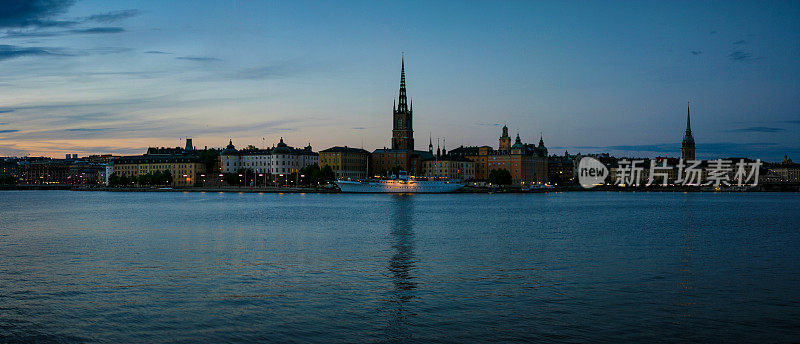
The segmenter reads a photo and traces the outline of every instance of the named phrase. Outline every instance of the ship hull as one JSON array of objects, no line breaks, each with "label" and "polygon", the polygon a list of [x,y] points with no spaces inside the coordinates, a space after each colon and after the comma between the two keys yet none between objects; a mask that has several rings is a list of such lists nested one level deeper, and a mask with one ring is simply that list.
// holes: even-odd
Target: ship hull
[{"label": "ship hull", "polygon": [[343,181],[336,181],[337,185],[343,193],[447,193],[456,191],[464,186],[462,183],[450,181],[408,181],[386,180],[384,181],[369,181],[365,182]]}]

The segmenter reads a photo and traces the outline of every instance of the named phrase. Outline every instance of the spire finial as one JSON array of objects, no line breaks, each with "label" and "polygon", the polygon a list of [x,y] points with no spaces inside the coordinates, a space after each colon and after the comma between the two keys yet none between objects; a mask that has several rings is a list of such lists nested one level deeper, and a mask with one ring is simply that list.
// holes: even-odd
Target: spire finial
[{"label": "spire finial", "polygon": [[689,101],[687,101],[687,122],[686,131],[687,133],[691,133],[690,116],[690,109],[689,105],[690,105]]}]

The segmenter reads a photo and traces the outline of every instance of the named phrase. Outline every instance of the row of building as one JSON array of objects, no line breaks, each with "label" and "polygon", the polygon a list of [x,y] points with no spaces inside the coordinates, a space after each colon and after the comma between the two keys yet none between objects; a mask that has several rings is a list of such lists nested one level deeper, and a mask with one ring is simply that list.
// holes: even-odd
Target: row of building
[{"label": "row of building", "polygon": [[[314,152],[310,144],[302,148],[289,147],[282,138],[270,148],[260,148],[250,145],[238,150],[230,139],[226,148],[195,149],[191,139],[186,139],[185,147],[166,148],[151,147],[145,154],[133,156],[96,155],[78,159],[77,155],[69,155],[64,159],[36,158],[0,158],[0,177],[26,184],[109,184],[112,176],[123,177],[130,183],[136,183],[137,178],[158,172],[169,172],[172,186],[212,185],[222,183],[226,176],[243,177],[239,180],[247,181],[249,176],[263,177],[265,182],[276,177],[296,176],[285,180],[297,180],[296,175],[308,166],[330,167],[337,178],[355,180],[387,176],[403,171],[418,177],[455,179],[478,182],[487,181],[494,170],[506,170],[510,175],[512,185],[521,186],[547,183],[561,185],[574,183],[577,176],[577,164],[583,156],[565,154],[561,156],[549,155],[541,134],[538,144],[523,143],[518,133],[513,141],[506,126],[502,127],[497,146],[461,146],[449,151],[438,143],[435,152],[431,136],[426,150],[417,150],[415,146],[413,123],[413,106],[407,94],[404,65],[402,60],[399,95],[392,108],[392,124],[391,147],[368,151],[361,148],[338,146]],[[766,179],[787,182],[798,182],[800,167],[786,157],[783,163],[765,165],[769,170],[762,174]],[[682,158],[686,161],[695,159],[695,146],[690,123],[690,115],[687,108],[686,129],[682,143]],[[607,155],[594,155],[608,166],[616,166],[619,160]]]}]

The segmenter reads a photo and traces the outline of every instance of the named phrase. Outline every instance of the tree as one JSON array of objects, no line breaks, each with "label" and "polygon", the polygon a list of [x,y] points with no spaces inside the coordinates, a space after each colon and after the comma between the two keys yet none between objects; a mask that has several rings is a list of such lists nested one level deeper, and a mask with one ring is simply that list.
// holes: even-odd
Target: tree
[{"label": "tree", "polygon": [[150,185],[152,182],[152,175],[149,173],[145,174],[143,174],[138,176],[137,179],[137,183],[140,185]]},{"label": "tree", "polygon": [[109,186],[116,186],[120,184],[120,178],[117,174],[116,171],[109,176]]},{"label": "tree", "polygon": [[237,173],[226,173],[222,176],[226,184],[233,186],[241,185],[241,182],[239,178]]},{"label": "tree", "polygon": [[331,165],[325,165],[321,170],[321,179],[325,181],[332,181],[336,179],[335,173],[330,166]]},{"label": "tree", "polygon": [[164,170],[162,174],[162,184],[167,185],[168,185],[173,183],[173,177],[170,171],[168,170]]},{"label": "tree", "polygon": [[0,184],[5,184],[10,185],[17,184],[17,178],[13,176],[7,175],[5,176],[0,176]]},{"label": "tree", "polygon": [[246,150],[256,150],[259,149],[255,146],[251,144],[245,147]]},{"label": "tree", "polygon": [[216,166],[219,162],[219,152],[215,149],[207,149],[200,152],[199,157],[204,165],[206,173],[210,173],[216,170]]},{"label": "tree", "polygon": [[165,179],[164,175],[165,174],[160,171],[155,171],[151,176],[150,181],[152,184],[157,185],[163,185]]},{"label": "tree", "polygon": [[301,178],[300,183],[307,185],[315,185],[323,181],[322,174],[318,164],[314,164],[301,168],[299,171]]},{"label": "tree", "polygon": [[505,169],[494,169],[490,171],[488,178],[490,183],[498,185],[510,185],[512,181],[512,177],[509,171]]}]

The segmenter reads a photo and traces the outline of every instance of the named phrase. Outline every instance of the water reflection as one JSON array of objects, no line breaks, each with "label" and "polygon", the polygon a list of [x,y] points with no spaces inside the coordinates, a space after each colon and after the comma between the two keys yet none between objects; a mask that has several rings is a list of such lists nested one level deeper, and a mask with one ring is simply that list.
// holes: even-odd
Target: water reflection
[{"label": "water reflection", "polygon": [[413,338],[409,330],[411,319],[415,314],[411,311],[411,303],[415,298],[415,291],[417,287],[414,274],[416,267],[416,259],[414,253],[413,213],[414,195],[395,195],[392,200],[389,231],[392,245],[393,253],[389,261],[388,268],[394,286],[389,295],[387,308],[389,324],[387,331],[387,339],[395,341],[403,341]]},{"label": "water reflection", "polygon": [[694,205],[688,199],[683,205],[683,214],[680,226],[681,239],[680,260],[678,267],[678,296],[677,305],[679,309],[677,323],[681,324],[686,320],[691,319],[694,315],[694,308],[695,304],[694,297],[694,291],[695,285],[693,269],[694,244],[695,236],[694,229],[697,224],[691,222],[693,221],[690,211]]}]

